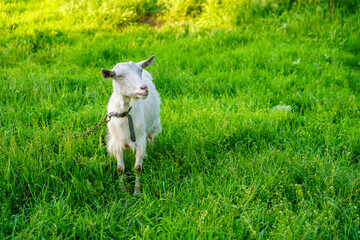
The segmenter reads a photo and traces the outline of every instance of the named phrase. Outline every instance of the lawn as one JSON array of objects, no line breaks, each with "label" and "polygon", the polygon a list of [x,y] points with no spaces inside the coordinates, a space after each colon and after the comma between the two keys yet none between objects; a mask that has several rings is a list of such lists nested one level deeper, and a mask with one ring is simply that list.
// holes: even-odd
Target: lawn
[{"label": "lawn", "polygon": [[[0,2],[0,180],[0,239],[129,239],[133,238],[162,239],[360,239],[360,97],[360,10],[358,1],[289,1],[285,0],[253,1],[169,1],[165,0],[127,1],[18,1]],[[106,106],[112,92],[111,80],[101,78],[100,68],[111,68],[119,62],[144,60],[156,54],[154,64],[148,68],[162,100],[161,109],[162,132],[155,140],[154,146],[147,149],[148,156],[144,161],[142,179],[142,195],[132,196],[135,177],[133,153],[127,151],[124,157],[126,169],[125,192],[120,192],[115,160],[106,152],[106,126],[101,127],[90,135],[79,138],[73,137],[97,125],[106,115]]]}]

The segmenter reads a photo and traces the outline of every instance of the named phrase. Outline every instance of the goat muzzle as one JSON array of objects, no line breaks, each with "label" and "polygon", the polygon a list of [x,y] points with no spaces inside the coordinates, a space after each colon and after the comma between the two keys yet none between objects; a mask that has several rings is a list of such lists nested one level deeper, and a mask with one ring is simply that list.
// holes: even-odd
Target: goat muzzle
[{"label": "goat muzzle", "polygon": [[143,93],[137,93],[137,95],[144,96],[144,97],[148,96],[149,90],[148,92],[148,87],[144,85],[139,88],[145,92]]}]

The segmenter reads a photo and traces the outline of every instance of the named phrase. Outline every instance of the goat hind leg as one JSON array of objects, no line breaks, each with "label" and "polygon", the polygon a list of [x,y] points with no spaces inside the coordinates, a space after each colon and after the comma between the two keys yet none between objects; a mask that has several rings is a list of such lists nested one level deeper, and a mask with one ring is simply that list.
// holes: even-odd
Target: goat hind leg
[{"label": "goat hind leg", "polygon": [[147,135],[148,142],[151,147],[153,147],[154,138],[153,137],[150,133],[148,134]]}]

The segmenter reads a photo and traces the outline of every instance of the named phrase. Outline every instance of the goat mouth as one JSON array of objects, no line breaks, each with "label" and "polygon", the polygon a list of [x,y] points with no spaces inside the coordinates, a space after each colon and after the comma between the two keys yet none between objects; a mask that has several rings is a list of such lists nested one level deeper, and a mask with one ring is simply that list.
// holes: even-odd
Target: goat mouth
[{"label": "goat mouth", "polygon": [[140,96],[147,97],[148,96],[148,92],[144,92],[146,93],[135,93]]}]

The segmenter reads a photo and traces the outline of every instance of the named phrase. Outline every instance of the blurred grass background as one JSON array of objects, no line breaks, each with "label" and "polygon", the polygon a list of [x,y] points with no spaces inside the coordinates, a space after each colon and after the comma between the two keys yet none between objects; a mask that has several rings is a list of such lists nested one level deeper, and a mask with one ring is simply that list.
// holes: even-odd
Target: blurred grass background
[{"label": "blurred grass background", "polygon": [[278,17],[291,11],[310,12],[318,18],[323,18],[329,15],[340,14],[346,15],[355,13],[359,4],[357,0],[346,0],[342,1],[328,0],[243,0],[236,1],[230,0],[187,0],[183,1],[177,0],[173,1],[161,0],[131,0],[117,1],[113,0],[105,1],[90,0],[86,1],[31,1],[16,1],[2,1],[1,6],[1,27],[2,33],[24,33],[29,34],[35,31],[46,30],[50,31],[59,30],[73,32],[88,30],[113,30],[128,26],[132,26],[147,21],[159,25],[191,25],[191,28],[201,28],[210,29],[217,28],[228,29],[251,24],[263,17]]},{"label": "blurred grass background", "polygon": [[[354,0],[342,1],[327,0],[211,1],[149,1],[1,1],[0,6],[0,107],[0,235],[2,239],[25,238],[83,239],[94,238],[119,239],[139,238],[150,239],[242,239],[356,239],[360,238],[359,158],[360,154],[359,127],[360,31],[359,2]],[[127,193],[119,192],[115,160],[107,156],[105,144],[106,128],[76,141],[73,136],[91,128],[103,118],[112,89],[111,82],[101,79],[101,67],[111,68],[118,62],[143,60],[154,54],[157,59],[149,69],[162,99],[161,116],[163,131],[156,141],[154,148],[149,148],[142,177],[143,195],[136,197],[131,195],[134,178],[132,168],[134,161],[132,153],[126,153]]]}]

